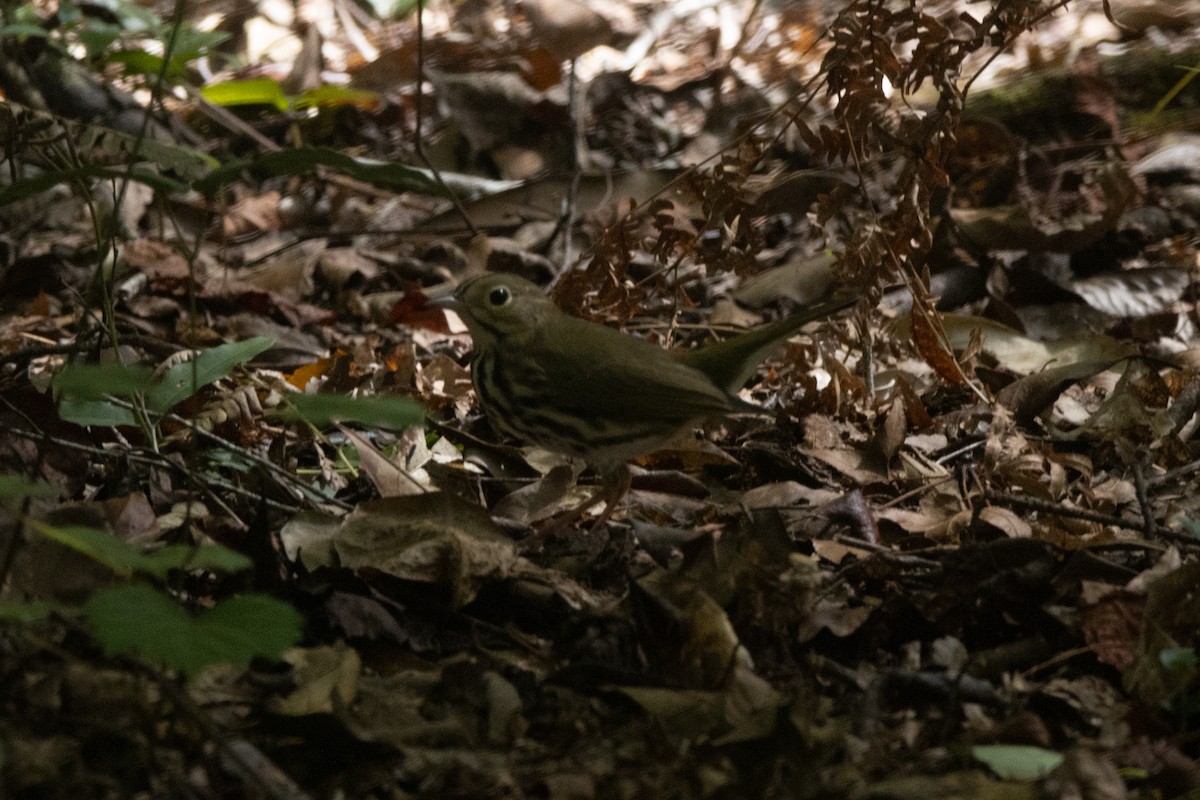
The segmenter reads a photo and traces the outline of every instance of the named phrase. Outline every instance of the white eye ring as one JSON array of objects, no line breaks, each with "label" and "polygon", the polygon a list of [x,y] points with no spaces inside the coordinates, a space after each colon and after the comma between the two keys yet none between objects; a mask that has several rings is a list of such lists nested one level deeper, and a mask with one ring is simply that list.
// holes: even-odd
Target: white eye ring
[{"label": "white eye ring", "polygon": [[501,286],[492,290],[488,295],[488,299],[492,306],[501,307],[508,304],[512,298],[511,292],[505,287]]}]

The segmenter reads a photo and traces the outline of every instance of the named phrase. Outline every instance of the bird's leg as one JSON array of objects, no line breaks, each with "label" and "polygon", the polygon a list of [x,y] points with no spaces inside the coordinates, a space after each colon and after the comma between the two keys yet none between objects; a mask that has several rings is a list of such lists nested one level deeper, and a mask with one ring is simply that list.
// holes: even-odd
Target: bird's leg
[{"label": "bird's leg", "polygon": [[586,511],[586,509],[601,499],[605,502],[604,508],[599,516],[592,526],[593,531],[599,530],[609,519],[631,487],[632,475],[628,465],[622,462],[615,468],[600,472],[601,484],[598,490],[589,501],[589,505],[582,507],[581,511]]},{"label": "bird's leg", "polygon": [[605,503],[600,516],[591,524],[591,531],[596,531],[605,525],[631,486],[631,474],[627,464],[621,463],[616,467],[603,470],[599,472],[601,483],[584,501],[545,520],[542,527],[524,542],[538,541],[547,536],[565,531],[581,519],[588,510],[600,502]]}]

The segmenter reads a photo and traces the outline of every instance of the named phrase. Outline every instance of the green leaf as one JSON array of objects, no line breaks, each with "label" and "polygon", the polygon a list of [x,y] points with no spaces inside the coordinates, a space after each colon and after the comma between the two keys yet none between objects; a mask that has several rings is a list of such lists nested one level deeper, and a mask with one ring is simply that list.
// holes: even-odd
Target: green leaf
[{"label": "green leaf", "polygon": [[49,37],[49,32],[35,23],[15,23],[0,27],[0,38],[10,38],[31,37],[44,39]]},{"label": "green leaf", "polygon": [[105,400],[108,396],[131,397],[155,386],[152,370],[142,365],[127,366],[113,365],[66,365],[55,377],[52,384],[59,397],[59,415],[63,420],[86,426],[129,426],[137,424],[133,412]]},{"label": "green leaf", "polygon": [[110,63],[123,65],[127,74],[157,75],[163,70],[164,62],[161,56],[153,54],[141,49],[122,49],[109,54],[106,60]]},{"label": "green leaf", "polygon": [[1063,756],[1059,753],[1034,746],[1014,745],[985,745],[972,747],[972,755],[987,766],[1000,778],[1006,780],[1031,781],[1045,777],[1063,761]]},{"label": "green leaf", "polygon": [[278,81],[268,78],[254,78],[252,79],[234,80],[216,83],[201,88],[201,93],[204,98],[215,105],[226,106],[249,105],[271,105],[281,112],[289,109],[289,99]]},{"label": "green leaf", "polygon": [[297,108],[353,106],[369,110],[377,108],[380,103],[379,93],[341,86],[324,85],[319,87],[306,91],[295,100]]},{"label": "green leaf", "polygon": [[425,417],[425,409],[418,403],[406,398],[379,396],[355,398],[332,394],[310,395],[295,394],[288,397],[295,410],[280,411],[279,416],[287,420],[303,419],[317,427],[323,427],[336,422],[352,422],[367,425],[402,429],[421,425]]},{"label": "green leaf", "polygon": [[117,25],[100,21],[95,19],[88,19],[78,30],[79,41],[83,44],[89,57],[94,57],[100,54],[117,40],[121,33],[121,28]]},{"label": "green leaf", "polygon": [[23,476],[11,473],[0,473],[0,500],[14,500],[21,501],[28,497],[54,497],[59,494],[59,490],[49,484],[39,481],[31,481]]},{"label": "green leaf", "polygon": [[172,366],[160,380],[153,380],[151,371],[143,367],[97,366],[68,366],[56,376],[54,384],[60,393],[59,412],[62,419],[81,425],[108,426],[135,425],[136,421],[132,411],[101,399],[110,396],[127,397],[144,392],[147,407],[151,412],[164,413],[205,386],[228,375],[233,367],[248,361],[271,347],[275,340],[266,337],[253,338],[220,346],[203,351],[194,358]]},{"label": "green leaf", "polygon": [[[144,33],[152,36],[159,41],[165,42],[170,37],[168,32],[174,23],[169,20],[164,22],[158,14],[151,8],[144,7],[138,3],[121,0],[116,5],[116,9],[120,17],[122,24],[127,31]],[[186,25],[183,30],[188,31]]]},{"label": "green leaf", "polygon": [[257,178],[307,174],[323,167],[369,183],[396,191],[413,191],[435,196],[446,196],[444,192],[432,177],[423,171],[400,163],[352,157],[328,148],[295,148],[266,154],[253,161],[232,162],[216,170],[192,185],[199,191],[210,197],[222,186],[240,179],[243,171],[248,171]]},{"label": "green leaf", "polygon": [[219,663],[243,665],[255,657],[276,658],[299,640],[303,619],[296,610],[284,602],[263,595],[245,595],[217,603],[214,607],[193,618],[170,597],[149,587],[131,586],[99,590],[85,604],[85,614],[98,640],[109,654],[131,654],[193,675],[206,666]]},{"label": "green leaf", "polygon": [[190,396],[203,387],[228,375],[234,367],[246,362],[270,348],[275,341],[268,337],[254,337],[249,339],[220,346],[203,351],[191,360],[177,364],[167,371],[161,382],[146,394],[147,407],[152,411],[163,413]]},{"label": "green leaf", "polygon": [[77,4],[71,3],[66,3],[60,8],[57,16],[59,25],[64,29],[81,23],[83,16],[82,10]]},{"label": "green leaf", "polygon": [[67,364],[55,375],[52,385],[59,395],[81,400],[96,400],[112,396],[121,397],[130,397],[153,387],[155,383],[152,369],[143,365],[85,365]]},{"label": "green leaf", "polygon": [[134,546],[118,539],[106,531],[84,526],[69,526],[57,527],[31,520],[30,525],[45,537],[76,551],[111,569],[120,576],[131,576],[136,564],[143,558],[143,554]]},{"label": "green leaf", "polygon": [[7,602],[0,602],[0,622],[4,622],[20,624],[29,624],[45,618],[56,609],[53,605],[42,601],[36,601],[21,603]]},{"label": "green leaf", "polygon": [[249,557],[220,545],[212,544],[203,544],[196,547],[181,545],[171,545],[143,554],[142,558],[135,567],[138,571],[163,579],[173,570],[183,570],[188,571],[205,570],[228,573],[240,572],[251,568],[253,564]]},{"label": "green leaf", "polygon": [[221,660],[242,663],[230,658],[231,654],[242,652],[245,662],[256,656],[276,659],[285,650],[298,642],[302,633],[303,619],[297,610],[285,602],[260,594],[246,594],[218,603],[199,617],[200,630],[208,639],[214,655],[221,655]]},{"label": "green leaf", "polygon": [[98,590],[85,604],[84,613],[97,638],[108,654],[133,654],[150,661],[176,666],[185,670],[196,660],[191,656],[193,621],[184,609],[166,594],[145,586],[130,586]]},{"label": "green leaf", "polygon": [[[152,138],[139,138],[133,134],[103,128],[99,126],[89,125],[80,134],[81,146],[94,147],[110,160],[129,161],[149,160],[163,171],[171,173],[186,181],[201,179],[221,163],[211,156],[194,148]],[[179,187],[186,191],[184,184],[176,184],[172,191],[180,191]]]},{"label": "green leaf", "polygon": [[1175,647],[1163,649],[1159,653],[1159,661],[1166,670],[1183,675],[1190,676],[1196,673],[1197,665],[1197,653],[1192,647]]},{"label": "green leaf", "polygon": [[[131,180],[148,186],[163,195],[185,194],[189,189],[188,185],[163,175],[151,168],[141,167],[109,167],[89,166],[80,171],[88,173],[85,177],[93,177],[118,181]],[[194,155],[197,151],[147,138],[142,142],[140,153],[154,159],[154,163],[168,165],[157,156],[151,154],[163,149],[186,150]]]},{"label": "green leaf", "polygon": [[[149,186],[161,194],[176,194],[186,192],[189,186],[147,169],[138,167],[132,169],[103,167],[94,165],[87,165],[79,168],[44,172],[38,175],[26,177],[0,188],[0,206],[6,205],[33,197],[61,183],[77,184],[84,183],[93,178],[101,178],[117,180],[129,179]],[[146,140],[147,147],[153,144],[152,140]]]},{"label": "green leaf", "polygon": [[65,170],[46,172],[21,178],[7,185],[0,188],[0,206],[18,202],[38,195],[61,183],[71,182],[80,178],[79,170]]},{"label": "green leaf", "polygon": [[[417,8],[418,0],[391,0],[390,9],[386,18],[395,19],[401,19],[408,16]],[[388,0],[379,0],[379,4],[383,4],[388,2]]]},{"label": "green leaf", "polygon": [[136,420],[131,410],[106,401],[79,401],[69,398],[62,398],[58,404],[58,413],[62,420],[83,426],[93,426],[112,427],[136,425]]},{"label": "green leaf", "polygon": [[137,546],[120,540],[107,531],[83,526],[52,526],[36,521],[31,521],[31,526],[44,536],[89,557],[126,578],[136,572],[163,579],[173,570],[207,570],[232,573],[248,570],[253,564],[248,557],[217,544],[205,544],[194,547],[183,545],[172,545],[147,553]]},{"label": "green leaf", "polygon": [[[171,69],[173,73],[181,72],[187,63],[203,55],[218,45],[230,39],[233,34],[218,30],[207,31],[185,26],[177,32],[174,49],[171,58]],[[165,35],[156,37],[161,41],[165,40]]]}]

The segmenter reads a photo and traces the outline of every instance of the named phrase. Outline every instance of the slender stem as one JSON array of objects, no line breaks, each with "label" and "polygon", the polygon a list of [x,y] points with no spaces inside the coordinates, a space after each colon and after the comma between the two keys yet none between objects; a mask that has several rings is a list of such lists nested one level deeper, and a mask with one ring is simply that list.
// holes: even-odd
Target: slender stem
[{"label": "slender stem", "polygon": [[415,95],[415,132],[414,141],[416,154],[431,173],[435,181],[463,219],[473,236],[479,236],[481,233],[470,218],[460,198],[445,182],[440,172],[428,157],[424,149],[423,140],[423,98],[424,76],[424,37],[423,18],[424,0],[417,0],[417,79]]},{"label": "slender stem", "polygon": [[569,60],[568,87],[568,104],[570,152],[569,158],[570,178],[562,212],[563,240],[563,259],[560,273],[564,273],[570,268],[573,257],[573,229],[582,171],[581,147],[585,145],[579,118],[579,107],[576,70],[576,58]]}]

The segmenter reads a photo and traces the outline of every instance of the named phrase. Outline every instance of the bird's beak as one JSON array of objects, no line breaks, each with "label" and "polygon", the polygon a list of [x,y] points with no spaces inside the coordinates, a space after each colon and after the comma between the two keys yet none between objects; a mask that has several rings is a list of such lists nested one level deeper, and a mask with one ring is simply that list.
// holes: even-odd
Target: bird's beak
[{"label": "bird's beak", "polygon": [[460,304],[453,294],[448,294],[443,296],[434,298],[428,298],[429,305],[444,309],[455,310]]},{"label": "bird's beak", "polygon": [[461,304],[453,294],[446,294],[439,297],[427,299],[428,304],[443,311],[450,333],[457,334],[466,332],[467,328],[463,316],[459,311]]}]

